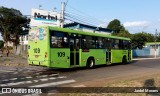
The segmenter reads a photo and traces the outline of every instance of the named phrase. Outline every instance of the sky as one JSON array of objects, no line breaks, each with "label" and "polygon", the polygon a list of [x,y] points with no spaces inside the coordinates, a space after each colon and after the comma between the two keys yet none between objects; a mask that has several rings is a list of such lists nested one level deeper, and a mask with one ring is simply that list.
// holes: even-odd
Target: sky
[{"label": "sky", "polygon": [[[10,8],[14,8],[21,11],[23,15],[30,15],[31,13],[31,9],[34,8],[39,8],[39,5],[42,5],[41,9],[46,10],[53,11],[53,10],[57,11],[61,11],[61,2],[67,2],[66,9],[65,8],[66,13],[72,14],[74,17],[76,13],[77,18],[78,16],[85,17],[85,19],[81,19],[81,20],[89,22],[89,24],[96,24],[96,26],[99,26],[106,27],[110,21],[116,19],[120,20],[124,27],[131,33],[135,33],[142,32],[142,31],[150,33],[155,34],[155,30],[157,29],[157,32],[160,33],[160,11],[159,13],[160,5],[160,0],[0,0],[0,6],[2,6]],[[88,20],[86,20],[87,17]]]}]

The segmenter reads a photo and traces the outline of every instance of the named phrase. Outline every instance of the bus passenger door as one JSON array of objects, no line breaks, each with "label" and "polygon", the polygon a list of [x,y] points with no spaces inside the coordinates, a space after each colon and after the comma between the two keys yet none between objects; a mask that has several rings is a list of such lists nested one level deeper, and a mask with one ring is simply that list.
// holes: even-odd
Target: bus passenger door
[{"label": "bus passenger door", "polygon": [[80,39],[78,38],[75,37],[77,36],[73,37],[75,36],[71,36],[70,39],[70,65],[72,66],[76,65],[74,66],[79,65],[79,53],[80,43]]},{"label": "bus passenger door", "polygon": [[132,57],[131,51],[133,50],[128,50],[128,59],[130,62],[132,58],[131,55]]},{"label": "bus passenger door", "polygon": [[107,49],[106,54],[106,61],[107,65],[110,64],[111,64],[111,50]]}]

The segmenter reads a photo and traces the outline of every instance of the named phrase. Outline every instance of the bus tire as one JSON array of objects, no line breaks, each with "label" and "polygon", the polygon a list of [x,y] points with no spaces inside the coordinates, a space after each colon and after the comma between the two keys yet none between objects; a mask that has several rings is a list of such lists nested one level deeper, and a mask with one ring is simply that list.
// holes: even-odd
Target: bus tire
[{"label": "bus tire", "polygon": [[122,60],[122,64],[127,64],[127,57],[125,56],[123,56]]},{"label": "bus tire", "polygon": [[87,61],[87,68],[91,69],[92,68],[94,67],[95,63],[95,62],[94,58],[89,58]]}]

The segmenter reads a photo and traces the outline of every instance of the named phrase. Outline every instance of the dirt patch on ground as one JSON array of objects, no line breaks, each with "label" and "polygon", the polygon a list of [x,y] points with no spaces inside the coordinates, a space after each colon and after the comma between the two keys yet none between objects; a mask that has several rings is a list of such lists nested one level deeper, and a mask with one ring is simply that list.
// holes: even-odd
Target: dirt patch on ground
[{"label": "dirt patch on ground", "polygon": [[[81,85],[85,85],[87,87],[107,87],[105,86],[112,87],[135,87],[135,86],[137,87],[141,87],[141,85],[137,83],[136,84],[134,83],[130,83],[136,86],[127,85],[129,84],[127,84],[126,86],[121,86],[121,84],[124,80],[125,83],[126,79],[128,81],[135,80],[139,81],[140,79],[144,80],[142,79],[153,78],[156,80],[160,80],[160,76],[159,78],[158,77],[160,74],[159,72],[155,73],[157,72],[153,73],[149,73],[143,72],[145,73],[130,75],[120,76],[109,78],[104,78],[96,79],[91,81],[79,82],[73,84],[69,84],[64,87],[72,86]],[[110,84],[112,84],[116,82],[120,82],[120,86],[117,85],[117,84],[114,86],[110,86]]]},{"label": "dirt patch on ground", "polygon": [[[114,93],[102,92],[95,93],[96,92],[97,92],[97,87],[103,88],[102,89],[106,87],[110,88],[114,88],[113,89],[118,87],[121,91],[121,88],[125,88],[129,87],[134,89],[135,88],[140,87],[144,87],[146,88],[151,87],[155,89],[156,91],[159,90],[155,88],[160,87],[160,73],[150,74],[145,73],[147,74],[142,73],[142,74],[123,77],[111,78],[109,79],[105,78],[93,81],[89,81],[80,83],[78,83],[78,85],[84,85],[86,86],[83,88],[88,87],[93,89],[88,91],[93,91],[91,92],[87,93],[87,90],[85,93],[81,93],[81,90],[80,92],[79,90],[80,93],[72,92],[74,93],[61,93],[54,95],[57,96],[160,96],[160,94],[156,92],[151,93],[143,92],[139,93],[133,92],[129,93],[128,91],[128,93],[124,92]],[[77,85],[77,84],[73,84],[75,85],[70,85],[68,86],[73,86]],[[94,92],[94,89],[96,91]]]},{"label": "dirt patch on ground", "polygon": [[12,54],[9,54],[8,58],[6,55],[7,54],[1,54],[2,56],[0,58],[0,66],[28,66],[27,59],[21,56],[16,55]]}]

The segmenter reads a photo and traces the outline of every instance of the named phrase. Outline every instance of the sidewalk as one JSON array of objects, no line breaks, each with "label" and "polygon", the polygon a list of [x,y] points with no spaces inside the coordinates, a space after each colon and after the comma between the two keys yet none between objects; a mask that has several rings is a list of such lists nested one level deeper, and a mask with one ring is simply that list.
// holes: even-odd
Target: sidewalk
[{"label": "sidewalk", "polygon": [[159,55],[158,57],[154,58],[156,57],[138,57],[131,59],[134,60],[141,60],[154,59],[160,59]]}]

